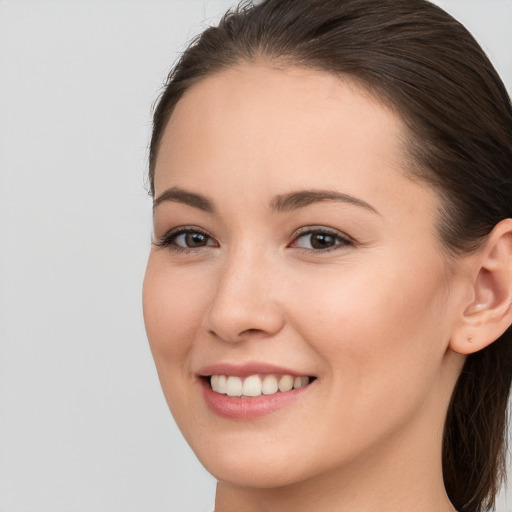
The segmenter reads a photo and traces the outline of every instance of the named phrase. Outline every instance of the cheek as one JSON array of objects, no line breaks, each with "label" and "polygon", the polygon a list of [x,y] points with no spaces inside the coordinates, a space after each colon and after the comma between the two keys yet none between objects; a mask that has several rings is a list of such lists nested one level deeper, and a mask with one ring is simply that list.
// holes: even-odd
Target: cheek
[{"label": "cheek", "polygon": [[[298,329],[325,361],[331,372],[331,378],[342,385],[352,386],[352,392],[381,397],[382,391],[395,392],[407,380],[417,382],[419,386],[426,385],[440,367],[445,350],[449,328],[443,317],[446,300],[446,284],[438,276],[443,274],[437,271],[409,268],[408,276],[404,276],[403,269],[382,263],[381,265],[335,269],[331,273],[317,274],[314,280],[304,275],[302,293],[293,290],[289,297],[311,297],[309,301],[296,302],[296,306],[300,312],[296,317]],[[370,388],[375,388],[376,393],[367,393]]]},{"label": "cheek", "polygon": [[320,428],[323,436],[330,438],[332,444],[347,448],[370,444],[377,438],[406,424],[419,413],[420,409],[440,411],[444,397],[438,388],[445,350],[442,341],[447,324],[441,320],[445,296],[442,282],[431,282],[423,277],[406,279],[398,268],[396,272],[388,266],[386,272],[359,271],[353,267],[348,273],[336,271],[336,276],[301,281],[309,293],[302,293],[301,297],[311,297],[309,301],[296,302],[297,311],[295,328],[324,361],[323,389],[329,417]]},{"label": "cheek", "polygon": [[143,305],[145,325],[148,339],[163,392],[168,405],[183,433],[187,437],[191,425],[197,424],[197,419],[191,406],[191,391],[194,387],[194,377],[190,368],[191,354],[197,331],[201,324],[205,289],[197,275],[192,275],[180,269],[174,269],[166,262],[165,253],[152,253],[149,259],[143,285]]},{"label": "cheek", "polygon": [[165,255],[159,254],[152,254],[149,259],[144,281],[143,292],[143,306],[146,331],[155,362],[161,379],[165,376],[165,368],[171,366],[179,366],[186,370],[184,366],[197,330],[200,325],[205,302],[205,288],[202,284],[200,277],[195,274],[173,269],[165,261]]}]

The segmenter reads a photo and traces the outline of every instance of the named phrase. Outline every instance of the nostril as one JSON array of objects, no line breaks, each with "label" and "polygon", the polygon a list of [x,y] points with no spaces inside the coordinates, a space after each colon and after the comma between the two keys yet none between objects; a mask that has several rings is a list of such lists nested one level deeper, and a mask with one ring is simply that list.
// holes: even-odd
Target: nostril
[{"label": "nostril", "polygon": [[262,331],[258,329],[252,328],[250,329],[248,329],[240,333],[240,335],[248,334],[261,333]]}]

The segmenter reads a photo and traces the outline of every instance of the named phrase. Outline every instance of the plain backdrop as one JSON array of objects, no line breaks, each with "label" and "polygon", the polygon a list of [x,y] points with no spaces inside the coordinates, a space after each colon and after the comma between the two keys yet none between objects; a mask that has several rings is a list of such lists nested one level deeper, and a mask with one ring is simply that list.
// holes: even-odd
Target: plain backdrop
[{"label": "plain backdrop", "polygon": [[[232,1],[179,0],[0,0],[0,512],[202,512],[212,506],[215,484],[181,438],[164,402],[145,336],[141,308],[141,286],[151,234],[150,201],[144,187],[151,108],[169,68],[190,38],[216,19]],[[512,0],[448,0],[438,2],[462,20],[484,45],[512,91]],[[511,511],[504,493],[500,499],[498,512]]]}]

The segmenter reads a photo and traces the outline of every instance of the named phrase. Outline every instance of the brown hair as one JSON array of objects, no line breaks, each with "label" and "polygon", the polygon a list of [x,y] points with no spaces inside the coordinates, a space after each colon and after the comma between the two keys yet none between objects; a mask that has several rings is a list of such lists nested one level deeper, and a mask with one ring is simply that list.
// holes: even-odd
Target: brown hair
[{"label": "brown hair", "polygon": [[[268,0],[254,5],[248,2],[223,17],[218,27],[210,27],[192,42],[170,74],[155,111],[149,161],[150,192],[154,195],[153,181],[159,144],[173,108],[188,88],[211,74],[236,66],[240,62],[264,58],[286,64],[297,65],[351,77],[395,110],[410,129],[406,146],[411,158],[411,172],[437,189],[442,199],[438,228],[443,247],[455,257],[477,249],[498,221],[512,216],[512,108],[506,89],[486,55],[464,27],[441,9],[425,0]],[[443,448],[443,473],[448,496],[458,509],[465,512],[478,512],[493,507],[497,491],[505,474],[506,416],[512,373],[512,331],[510,327],[501,338],[482,351],[468,356],[454,391],[446,419]]]}]

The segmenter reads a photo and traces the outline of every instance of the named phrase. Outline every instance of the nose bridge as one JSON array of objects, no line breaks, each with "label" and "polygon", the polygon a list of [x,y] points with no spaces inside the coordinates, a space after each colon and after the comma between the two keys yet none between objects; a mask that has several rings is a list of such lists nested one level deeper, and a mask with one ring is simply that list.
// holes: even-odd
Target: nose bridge
[{"label": "nose bridge", "polygon": [[207,315],[207,329],[226,341],[240,341],[248,337],[258,336],[262,337],[274,335],[282,328],[283,323],[282,312],[275,293],[275,279],[271,279],[274,272],[270,260],[261,248],[257,248],[252,244],[243,244],[243,246],[232,250],[225,258],[219,271],[216,287]]}]

